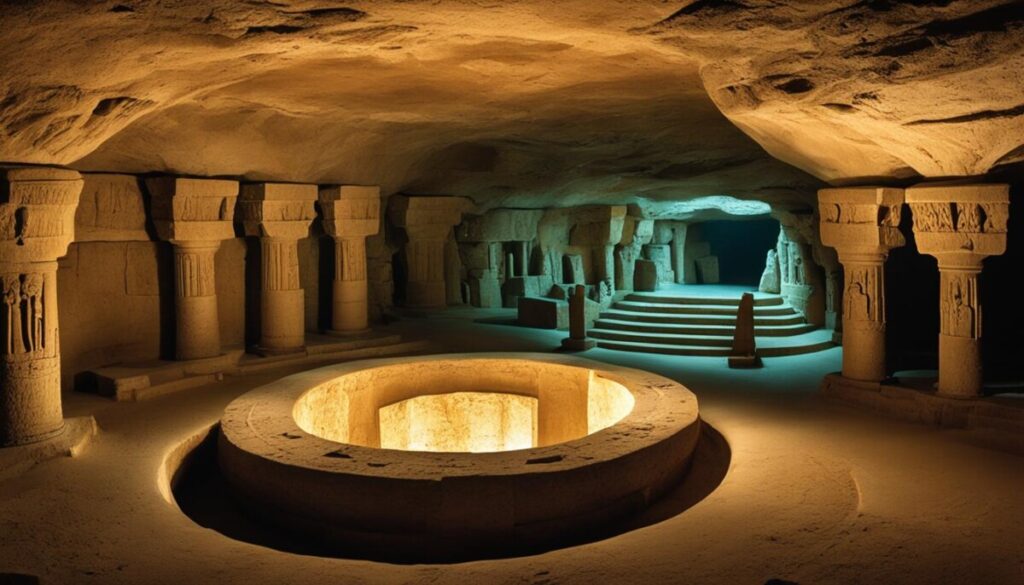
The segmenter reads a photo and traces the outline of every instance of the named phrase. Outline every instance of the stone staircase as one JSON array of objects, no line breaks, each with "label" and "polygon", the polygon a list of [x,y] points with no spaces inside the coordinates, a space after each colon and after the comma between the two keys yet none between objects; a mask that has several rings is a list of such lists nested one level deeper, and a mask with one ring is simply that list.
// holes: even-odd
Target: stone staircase
[{"label": "stone staircase", "polygon": [[[728,356],[732,344],[739,298],[681,296],[653,293],[631,293],[602,314],[588,334],[597,340],[598,347],[637,352],[700,356]],[[772,357],[810,353],[833,347],[831,332],[807,323],[802,315],[779,296],[760,294],[755,295],[754,317],[758,356]]]}]

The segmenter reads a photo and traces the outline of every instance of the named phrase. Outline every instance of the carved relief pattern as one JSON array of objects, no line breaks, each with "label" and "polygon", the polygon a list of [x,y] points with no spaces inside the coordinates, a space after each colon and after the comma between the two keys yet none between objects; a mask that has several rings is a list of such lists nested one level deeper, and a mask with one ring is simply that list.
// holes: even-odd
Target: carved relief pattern
[{"label": "carved relief pattern", "polygon": [[944,335],[977,339],[981,337],[981,310],[978,303],[976,274],[967,272],[960,272],[942,271],[941,276],[942,293],[941,312],[941,331]]},{"label": "carved relief pattern", "polygon": [[5,357],[6,361],[30,361],[41,358],[52,357],[58,355],[56,316],[53,312],[52,298],[55,293],[55,277],[54,273],[30,272],[24,274],[10,273],[0,276],[0,286],[3,292],[4,307],[3,314],[5,337],[4,341]]},{"label": "carved relief pattern", "polygon": [[1007,233],[1008,205],[1004,203],[948,202],[927,202],[925,203],[915,203],[911,205],[915,215],[915,229],[922,232],[943,233]]},{"label": "carved relief pattern", "polygon": [[983,203],[978,205],[980,213],[982,217],[982,231],[985,233],[1006,233],[1009,211],[1009,203]]},{"label": "carved relief pattern", "polygon": [[360,281],[367,280],[365,239],[360,238],[337,239],[335,275],[337,280],[348,281]]},{"label": "carved relief pattern", "polygon": [[333,208],[333,213],[327,216],[333,215],[333,219],[378,219],[380,215],[380,200],[376,198],[367,198],[365,199],[360,199],[340,200],[333,203],[333,205],[325,206],[325,210],[329,211]]},{"label": "carved relief pattern", "polygon": [[205,249],[197,250],[175,247],[176,293],[178,297],[198,297],[215,295],[215,276],[214,261],[215,249]]},{"label": "carved relief pattern", "polygon": [[822,205],[819,211],[821,215],[821,221],[825,223],[852,224],[861,224],[897,227],[901,220],[902,205],[887,205],[840,203],[831,203]]},{"label": "carved relief pattern", "polygon": [[296,290],[300,288],[297,246],[296,242],[291,240],[276,240],[265,238],[261,240],[262,262],[262,281],[264,289],[272,291],[281,290]]},{"label": "carved relief pattern", "polygon": [[843,300],[843,313],[846,320],[880,324],[884,323],[884,298],[882,288],[882,266],[873,266],[856,265],[848,267]]},{"label": "carved relief pattern", "polygon": [[180,196],[173,199],[174,217],[169,219],[181,221],[225,221],[233,219],[235,197],[196,197]]}]

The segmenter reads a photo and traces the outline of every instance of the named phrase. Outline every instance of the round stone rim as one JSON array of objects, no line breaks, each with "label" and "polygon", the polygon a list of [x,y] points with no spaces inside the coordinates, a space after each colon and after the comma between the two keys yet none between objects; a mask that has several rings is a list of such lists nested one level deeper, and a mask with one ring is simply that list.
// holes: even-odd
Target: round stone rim
[{"label": "round stone rim", "polygon": [[[688,469],[701,429],[696,397],[680,383],[649,372],[558,354],[478,353],[378,359],[332,365],[288,376],[242,395],[227,406],[219,429],[218,460],[228,485],[251,511],[287,528],[314,533],[327,542],[385,546],[394,551],[410,550],[429,555],[540,542],[597,527],[641,510],[681,481]],[[482,368],[494,360],[584,368],[624,386],[635,398],[633,410],[612,426],[571,441],[531,449],[485,453],[452,453],[389,450],[335,442],[303,432],[292,415],[299,398],[312,389],[356,371],[421,362],[451,362],[452,367]]]}]

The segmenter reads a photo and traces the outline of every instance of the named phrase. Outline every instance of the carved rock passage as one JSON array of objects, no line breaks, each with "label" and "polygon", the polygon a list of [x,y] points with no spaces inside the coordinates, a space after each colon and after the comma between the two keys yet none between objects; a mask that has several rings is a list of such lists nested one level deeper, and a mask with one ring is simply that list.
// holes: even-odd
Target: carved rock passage
[{"label": "carved rock passage", "polygon": [[845,182],[864,177],[942,176],[983,174],[997,164],[1016,162],[1024,157],[1024,83],[1019,73],[1024,63],[1024,10],[1018,0],[896,2],[887,0],[826,0],[818,2],[778,2],[767,0],[717,1],[697,0],[644,32],[703,62],[700,74],[710,95],[726,116],[775,156],[828,181]]},{"label": "carved rock passage", "polygon": [[617,203],[640,196],[654,201],[723,194],[801,204],[821,185],[811,177],[772,158],[719,113],[702,88],[694,59],[665,50],[656,39],[630,31],[660,21],[677,8],[657,0],[624,3],[592,0],[494,2],[246,2],[227,0],[182,0],[170,4],[139,0],[113,0],[71,8],[56,2],[18,2],[4,7],[0,37],[0,160],[70,165],[78,169],[236,177],[251,181],[381,185],[382,192],[439,193],[470,197],[484,208]]}]

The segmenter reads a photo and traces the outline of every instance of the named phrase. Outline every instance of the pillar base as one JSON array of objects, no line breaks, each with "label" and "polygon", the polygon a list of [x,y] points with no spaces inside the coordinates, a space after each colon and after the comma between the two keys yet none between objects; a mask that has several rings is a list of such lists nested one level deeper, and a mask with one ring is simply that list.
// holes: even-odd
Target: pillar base
[{"label": "pillar base", "polygon": [[362,329],[348,330],[329,329],[324,331],[325,334],[340,337],[355,337],[368,334],[372,332],[372,327],[367,327]]},{"label": "pillar base", "polygon": [[96,433],[98,428],[95,419],[91,416],[66,419],[60,431],[50,437],[27,444],[7,447],[0,449],[0,479],[12,477],[24,472],[41,462],[61,456],[75,456],[81,453]]},{"label": "pillar base", "polygon": [[563,349],[571,351],[585,351],[596,347],[596,342],[594,339],[588,338],[581,339],[568,337],[563,339],[561,344]]},{"label": "pillar base", "polygon": [[262,346],[255,346],[251,348],[250,352],[256,355],[267,357],[304,353],[307,350],[305,344],[300,346],[284,348],[278,348]]}]

